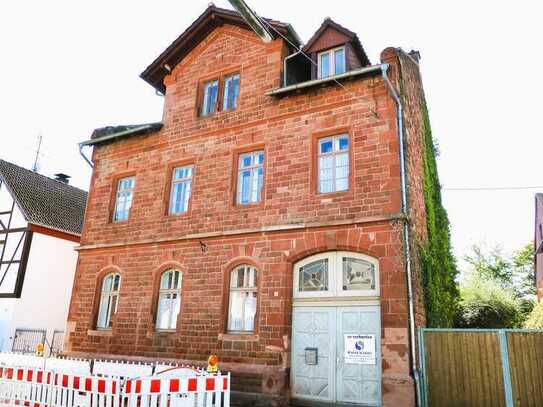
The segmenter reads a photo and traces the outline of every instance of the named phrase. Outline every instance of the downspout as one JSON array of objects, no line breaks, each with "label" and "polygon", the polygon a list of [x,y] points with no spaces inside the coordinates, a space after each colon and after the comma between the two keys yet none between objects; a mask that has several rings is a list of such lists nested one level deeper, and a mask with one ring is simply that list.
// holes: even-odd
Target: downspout
[{"label": "downspout", "polygon": [[403,116],[403,108],[401,100],[390,80],[387,74],[388,64],[381,64],[382,76],[388,88],[390,94],[394,100],[397,106],[397,119],[400,161],[401,200],[402,212],[405,217],[403,224],[404,250],[406,265],[408,296],[409,329],[410,343],[411,366],[417,394],[417,404],[420,405],[419,382],[419,375],[416,362],[416,343],[415,339],[416,335],[412,277],[411,258],[408,205],[407,194],[407,184],[404,145]]},{"label": "downspout", "polygon": [[84,146],[81,142],[78,146],[79,146],[79,153],[88,164],[91,168],[93,168],[93,164],[87,157],[83,152],[83,148],[85,145]]}]

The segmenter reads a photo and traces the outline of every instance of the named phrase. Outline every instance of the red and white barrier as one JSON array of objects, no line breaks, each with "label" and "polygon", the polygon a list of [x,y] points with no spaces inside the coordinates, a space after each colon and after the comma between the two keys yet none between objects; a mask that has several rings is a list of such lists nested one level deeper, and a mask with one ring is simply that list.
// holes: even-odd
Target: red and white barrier
[{"label": "red and white barrier", "polygon": [[0,401],[10,405],[22,405],[32,407],[193,407],[230,407],[230,375],[167,377],[169,378],[145,377],[123,381],[117,378],[73,375],[39,369],[0,367]]}]

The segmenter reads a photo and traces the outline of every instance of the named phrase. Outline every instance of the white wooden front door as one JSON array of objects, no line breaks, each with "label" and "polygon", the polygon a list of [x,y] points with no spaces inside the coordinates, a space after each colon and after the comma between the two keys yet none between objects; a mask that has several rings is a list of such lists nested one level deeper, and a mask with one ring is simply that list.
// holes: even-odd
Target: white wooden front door
[{"label": "white wooden front door", "polygon": [[[347,403],[356,405],[379,406],[381,398],[380,309],[377,305],[360,306],[294,306],[293,313],[291,371],[291,392],[293,398],[332,403]],[[375,364],[355,364],[345,358],[345,336],[350,334],[375,335]],[[306,349],[317,348],[317,364],[306,363]]]}]

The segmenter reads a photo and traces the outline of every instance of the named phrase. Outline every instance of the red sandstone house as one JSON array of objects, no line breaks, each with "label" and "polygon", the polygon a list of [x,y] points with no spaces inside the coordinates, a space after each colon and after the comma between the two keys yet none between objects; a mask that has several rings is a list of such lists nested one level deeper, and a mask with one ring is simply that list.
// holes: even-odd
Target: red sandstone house
[{"label": "red sandstone house", "polygon": [[537,193],[535,197],[535,228],[534,232],[535,254],[535,268],[537,296],[540,302],[543,297],[543,193]]},{"label": "red sandstone house", "polygon": [[356,34],[327,19],[302,49],[315,63],[296,50],[302,43],[289,24],[265,19],[271,41],[265,42],[238,13],[211,6],[144,71],[141,77],[166,98],[161,123],[100,128],[81,146],[93,146],[93,173],[68,321],[65,348],[68,354],[151,360],[163,359],[202,364],[210,354],[218,354],[221,368],[232,372],[235,396],[258,399],[258,403],[314,402],[396,406],[414,405],[413,350],[414,327],[425,324],[418,263],[407,242],[425,238],[426,223],[422,187],[422,116],[419,104],[423,97],[417,54],[389,47],[382,52],[381,63],[371,65]]}]

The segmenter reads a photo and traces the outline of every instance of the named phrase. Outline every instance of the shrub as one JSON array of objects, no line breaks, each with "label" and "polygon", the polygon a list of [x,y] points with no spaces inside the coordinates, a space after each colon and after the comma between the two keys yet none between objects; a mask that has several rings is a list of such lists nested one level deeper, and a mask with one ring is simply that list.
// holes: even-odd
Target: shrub
[{"label": "shrub", "polygon": [[465,281],[460,286],[460,291],[461,297],[457,325],[464,328],[513,328],[520,327],[523,319],[521,305],[519,300],[511,289],[504,288],[495,280],[474,275]]},{"label": "shrub", "polygon": [[543,329],[543,300],[535,306],[530,314],[524,324],[524,328],[533,329]]}]

